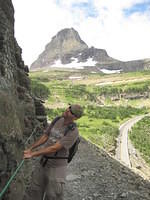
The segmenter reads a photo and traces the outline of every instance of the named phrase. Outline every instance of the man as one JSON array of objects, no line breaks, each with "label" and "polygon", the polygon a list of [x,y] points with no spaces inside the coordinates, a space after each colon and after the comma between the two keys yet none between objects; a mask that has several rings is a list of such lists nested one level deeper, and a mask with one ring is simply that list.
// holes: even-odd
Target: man
[{"label": "man", "polygon": [[[46,130],[39,140],[34,143],[30,148],[24,151],[24,158],[26,159],[39,156],[43,155],[42,156],[41,163],[36,168],[33,174],[32,184],[30,188],[30,192],[28,192],[28,197],[24,197],[24,200],[42,200],[45,192],[47,200],[63,200],[63,191],[65,180],[66,175],[67,159],[55,159],[57,157],[67,157],[69,149],[75,142],[79,135],[77,128],[73,122],[81,117],[83,113],[83,110],[81,106],[76,104],[73,104],[67,108],[65,112],[63,113],[61,117],[56,120],[54,119],[50,125]],[[43,144],[45,144],[41,149],[33,150]],[[53,157],[54,159],[46,159],[44,156]],[[71,129],[69,129],[66,134],[66,130],[71,124]]]}]

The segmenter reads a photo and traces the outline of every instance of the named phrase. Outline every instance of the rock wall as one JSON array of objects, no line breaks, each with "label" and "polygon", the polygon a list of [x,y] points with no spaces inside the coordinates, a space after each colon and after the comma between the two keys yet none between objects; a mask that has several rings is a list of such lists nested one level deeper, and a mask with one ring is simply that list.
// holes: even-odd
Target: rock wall
[{"label": "rock wall", "polygon": [[[42,129],[46,124],[46,116],[43,106],[39,100],[34,98],[31,94],[30,87],[30,81],[28,75],[28,67],[24,65],[21,55],[22,51],[18,45],[14,37],[14,9],[11,0],[0,0],[0,192],[11,175],[22,160],[22,153],[25,145],[25,141],[29,136],[37,125],[39,134],[42,130]],[[10,186],[7,191],[3,197],[3,199],[7,200],[11,200],[15,199],[21,200],[22,195],[24,192],[25,186],[23,173],[16,177],[16,183],[14,187]],[[39,114],[41,117],[39,122],[38,120]],[[25,171],[26,175],[29,175],[29,172]],[[15,194],[17,194],[17,199],[15,195]]]}]

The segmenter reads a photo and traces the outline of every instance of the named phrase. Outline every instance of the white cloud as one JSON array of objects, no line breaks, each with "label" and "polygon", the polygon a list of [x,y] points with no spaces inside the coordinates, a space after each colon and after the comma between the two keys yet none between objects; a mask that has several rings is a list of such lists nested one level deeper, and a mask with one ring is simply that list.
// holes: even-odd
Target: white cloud
[{"label": "white cloud", "polygon": [[132,7],[132,6],[137,4],[149,2],[149,0],[125,0],[127,1],[119,0],[100,0],[102,1],[97,0],[93,0],[94,3],[97,8],[98,9],[100,10],[105,8],[109,10],[110,13],[114,11],[114,10],[119,11],[123,9],[129,8]]},{"label": "white cloud", "polygon": [[44,49],[45,45],[49,42],[50,42],[52,36],[53,36],[61,29],[65,27],[71,27],[72,23],[72,18],[71,13],[66,10],[62,10],[55,4],[51,1],[47,0],[43,3],[43,1],[41,0],[33,0],[27,1],[13,0],[14,5],[16,10],[15,15],[16,20],[15,25],[15,33],[17,40],[19,44],[23,49],[23,57],[27,64],[31,64]]},{"label": "white cloud", "polygon": [[[134,13],[129,16],[125,16],[124,9],[128,9],[138,3],[148,2],[148,0],[100,0],[102,1],[96,0],[51,0],[12,0],[16,11],[15,14],[16,21],[15,26],[15,33],[17,40],[23,51],[23,58],[26,64],[30,65],[38,56],[43,51],[45,46],[57,32],[66,27],[74,27],[79,33],[81,37],[89,46],[93,46],[105,49],[109,55],[117,59],[124,60],[142,59],[143,58],[150,57],[150,42],[149,38],[150,32],[150,12]],[[96,17],[87,17],[86,10],[71,7],[75,3],[88,3],[92,2],[97,12]],[[94,10],[90,11],[94,13]]]},{"label": "white cloud", "polygon": [[58,3],[57,4],[67,8],[68,9],[70,9],[71,8],[73,4],[87,3],[90,1],[88,0],[62,0],[56,1],[58,0],[54,1]]}]

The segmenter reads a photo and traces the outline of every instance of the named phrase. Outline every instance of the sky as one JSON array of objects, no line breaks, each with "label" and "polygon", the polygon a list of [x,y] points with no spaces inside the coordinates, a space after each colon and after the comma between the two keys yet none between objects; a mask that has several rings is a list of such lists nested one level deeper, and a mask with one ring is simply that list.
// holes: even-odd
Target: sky
[{"label": "sky", "polygon": [[22,49],[22,56],[26,65],[30,66],[45,49],[46,44],[50,42],[52,37],[57,34],[57,32],[65,28],[70,28],[72,27],[77,30],[81,38],[89,47],[94,46],[95,48],[104,49],[107,51],[108,55],[118,60],[125,61],[141,59],[150,58],[150,0],[12,0],[15,11],[15,36],[19,45]]}]

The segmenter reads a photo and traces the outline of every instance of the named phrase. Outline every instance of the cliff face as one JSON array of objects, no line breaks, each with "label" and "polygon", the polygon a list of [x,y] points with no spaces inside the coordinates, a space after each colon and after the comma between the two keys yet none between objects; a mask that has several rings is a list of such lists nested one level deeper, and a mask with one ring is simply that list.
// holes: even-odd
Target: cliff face
[{"label": "cliff face", "polygon": [[[24,65],[24,63],[21,57],[21,49],[18,45],[14,37],[14,11],[11,0],[0,0],[0,159],[1,157],[0,166],[0,192],[10,176],[16,168],[18,164],[22,159],[22,153],[24,146],[25,141],[29,136],[37,124],[41,130],[46,122],[44,120],[40,123],[37,119],[37,115],[45,115],[44,109],[42,104],[36,99],[31,96],[30,87],[30,83],[28,75],[28,67]],[[18,195],[17,200],[21,199],[21,195],[23,194],[25,185],[21,180],[23,179],[20,175],[20,178],[16,180],[16,192]],[[3,198],[13,200],[14,188],[10,186]],[[38,112],[40,106],[42,111]]]},{"label": "cliff face", "polygon": [[141,70],[148,69],[150,68],[150,64],[149,60],[139,60],[124,62],[115,59],[111,57],[107,54],[106,50],[102,49],[99,49],[92,47],[89,48],[87,44],[82,40],[81,39],[78,33],[75,29],[71,28],[67,28],[58,32],[46,46],[44,51],[39,55],[38,59],[33,62],[31,66],[31,70],[35,70],[45,68],[57,67],[66,68],[79,68],[77,67],[91,71],[100,71],[104,69],[110,70],[133,71],[137,71]]}]

